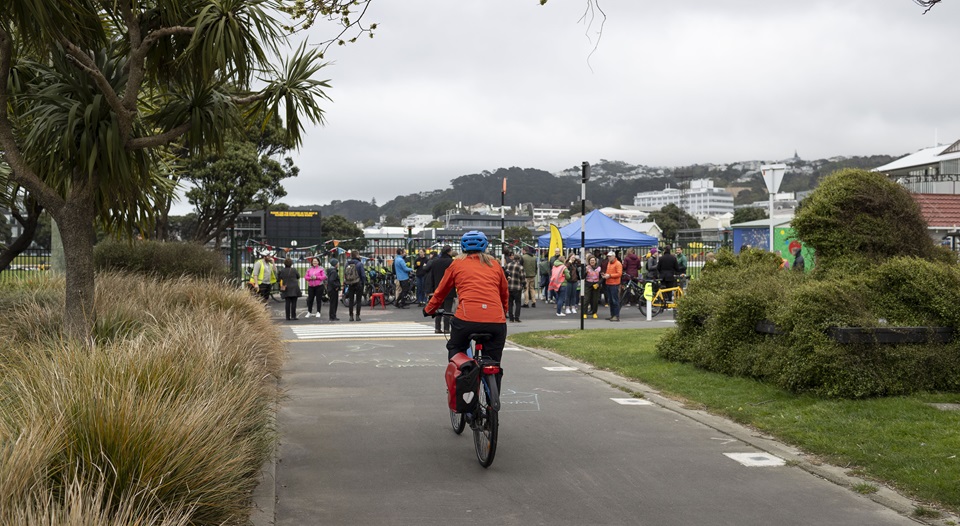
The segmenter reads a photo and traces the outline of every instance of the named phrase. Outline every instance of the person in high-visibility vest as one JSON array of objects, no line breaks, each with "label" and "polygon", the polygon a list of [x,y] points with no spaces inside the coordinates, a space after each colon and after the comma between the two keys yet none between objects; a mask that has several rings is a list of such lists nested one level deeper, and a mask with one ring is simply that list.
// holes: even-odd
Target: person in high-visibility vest
[{"label": "person in high-visibility vest", "polygon": [[264,254],[254,265],[249,282],[253,288],[257,290],[263,302],[268,302],[273,284],[277,282],[277,271],[275,266],[273,257],[268,254]]}]

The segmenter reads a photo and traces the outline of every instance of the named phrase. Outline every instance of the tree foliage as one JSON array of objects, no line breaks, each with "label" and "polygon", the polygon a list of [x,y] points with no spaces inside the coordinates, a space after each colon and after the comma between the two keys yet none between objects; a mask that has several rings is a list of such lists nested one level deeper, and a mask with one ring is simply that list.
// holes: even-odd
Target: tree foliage
[{"label": "tree foliage", "polygon": [[905,189],[880,173],[857,169],[844,169],[836,172],[823,180],[818,188],[801,203],[791,224],[799,239],[816,250],[818,266],[828,266],[844,260],[857,260],[880,261],[896,256],[911,256],[929,259],[941,259],[943,255],[928,234],[926,222],[921,215],[919,206]]},{"label": "tree foliage", "polygon": [[322,66],[318,51],[302,44],[285,63],[277,58],[286,39],[273,3],[260,0],[128,0],[123,2],[38,0],[6,2],[0,12],[0,147],[3,162],[11,168],[11,180],[25,188],[56,221],[62,234],[66,265],[65,334],[89,342],[95,321],[93,247],[96,221],[113,231],[151,230],[158,203],[165,202],[172,189],[161,159],[166,146],[176,141],[193,154],[221,148],[229,132],[253,123],[261,124],[281,117],[291,146],[299,146],[306,121],[322,122],[326,83],[313,78]]},{"label": "tree foliage", "polygon": [[757,207],[748,207],[744,208],[740,208],[735,210],[730,224],[736,224],[768,218],[768,213],[767,211]]},{"label": "tree foliage", "polygon": [[676,236],[679,230],[701,228],[696,218],[685,211],[675,204],[669,204],[654,212],[649,215],[647,221],[654,222],[663,230],[662,239],[666,242],[671,242],[676,239]]},{"label": "tree foliage", "polygon": [[249,209],[266,209],[287,194],[282,185],[283,179],[297,176],[299,170],[288,156],[282,163],[272,156],[287,152],[287,145],[275,124],[261,132],[257,129],[248,131],[246,135],[229,140],[222,152],[213,152],[190,161],[182,176],[194,186],[185,195],[195,210],[195,223],[191,240],[203,244],[220,237],[242,212]]},{"label": "tree foliage", "polygon": [[535,241],[533,232],[529,229],[525,227],[515,227],[507,227],[504,232],[506,244],[516,250],[520,250],[524,247],[534,245]]},{"label": "tree foliage", "polygon": [[353,249],[362,250],[366,249],[366,241],[363,235],[363,230],[341,215],[323,216],[322,223],[322,229],[323,235],[326,239],[338,241],[337,246],[347,250]]}]

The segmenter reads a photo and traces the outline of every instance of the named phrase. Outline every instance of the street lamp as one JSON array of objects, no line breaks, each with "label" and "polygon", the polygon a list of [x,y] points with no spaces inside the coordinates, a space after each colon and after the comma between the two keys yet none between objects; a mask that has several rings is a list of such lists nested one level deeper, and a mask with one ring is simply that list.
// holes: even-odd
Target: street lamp
[{"label": "street lamp", "polygon": [[774,196],[778,191],[782,181],[786,168],[786,164],[774,164],[770,165],[761,165],[761,173],[769,194],[769,218],[770,223],[769,230],[769,249],[772,253],[774,249],[774,223],[773,219],[774,203]]}]

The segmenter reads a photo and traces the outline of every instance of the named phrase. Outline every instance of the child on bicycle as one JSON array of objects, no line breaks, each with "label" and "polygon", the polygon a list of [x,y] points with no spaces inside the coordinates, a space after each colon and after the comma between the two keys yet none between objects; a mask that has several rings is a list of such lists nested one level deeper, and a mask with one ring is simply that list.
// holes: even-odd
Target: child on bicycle
[{"label": "child on bicycle", "polygon": [[[461,253],[446,270],[432,297],[423,310],[424,317],[431,316],[439,309],[448,292],[455,289],[459,299],[457,310],[451,324],[450,338],[447,343],[448,359],[469,348],[469,336],[474,333],[487,333],[493,336],[484,345],[484,354],[500,363],[507,333],[506,316],[509,298],[508,286],[505,274],[499,262],[485,252],[489,244],[486,235],[479,231],[468,231],[461,239]],[[501,379],[498,374],[498,386]]]}]

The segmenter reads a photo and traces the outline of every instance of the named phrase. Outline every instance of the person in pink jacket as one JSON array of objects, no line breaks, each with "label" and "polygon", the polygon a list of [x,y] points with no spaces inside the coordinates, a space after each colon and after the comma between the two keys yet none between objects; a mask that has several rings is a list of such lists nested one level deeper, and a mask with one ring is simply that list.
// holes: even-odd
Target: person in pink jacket
[{"label": "person in pink jacket", "polygon": [[305,279],[308,289],[307,304],[308,312],[305,317],[309,318],[313,312],[313,305],[315,299],[317,308],[315,317],[320,318],[321,314],[322,298],[324,290],[324,284],[327,278],[325,271],[320,264],[320,260],[316,256],[310,259],[311,265],[306,272]]}]

